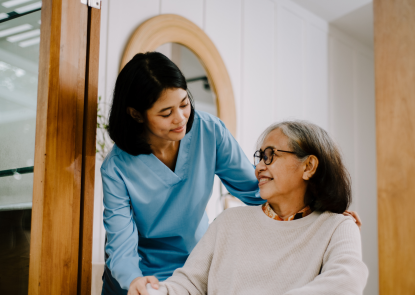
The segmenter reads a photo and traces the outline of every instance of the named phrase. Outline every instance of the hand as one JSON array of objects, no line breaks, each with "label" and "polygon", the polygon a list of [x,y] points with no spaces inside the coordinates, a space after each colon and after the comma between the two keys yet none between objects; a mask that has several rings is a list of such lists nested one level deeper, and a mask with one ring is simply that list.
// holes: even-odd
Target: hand
[{"label": "hand", "polygon": [[153,276],[147,276],[145,277],[138,277],[133,280],[130,285],[127,295],[149,295],[146,286],[149,282],[151,284],[152,288],[158,290],[159,286],[159,282],[157,278]]},{"label": "hand", "polygon": [[361,220],[358,215],[357,212],[351,211],[346,210],[343,214],[343,215],[352,217],[359,228],[359,230],[361,230],[361,226],[362,224]]}]

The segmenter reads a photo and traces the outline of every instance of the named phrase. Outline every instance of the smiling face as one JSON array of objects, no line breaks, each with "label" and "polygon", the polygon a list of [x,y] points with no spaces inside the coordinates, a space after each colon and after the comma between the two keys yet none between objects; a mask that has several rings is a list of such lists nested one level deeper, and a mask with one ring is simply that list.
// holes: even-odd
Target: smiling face
[{"label": "smiling face", "polygon": [[148,111],[147,109],[146,118],[146,123],[150,136],[154,136],[160,139],[171,141],[179,141],[186,135],[186,125],[190,116],[191,110],[190,101],[186,90],[179,88],[175,89],[167,89],[163,91],[160,97]]},{"label": "smiling face", "polygon": [[186,134],[187,123],[191,113],[191,106],[187,91],[180,88],[175,88],[173,89],[168,89],[164,90],[159,98],[150,109],[146,110],[146,116],[144,119],[135,109],[129,108],[127,111],[137,122],[146,124],[147,135],[148,141],[152,143],[166,141],[180,141]]},{"label": "smiling face", "polygon": [[303,201],[307,186],[304,178],[307,167],[306,163],[299,160],[294,154],[276,151],[279,150],[292,151],[289,145],[289,138],[279,129],[275,129],[268,134],[262,144],[261,151],[263,151],[268,147],[273,148],[274,153],[272,163],[266,166],[263,159],[256,167],[255,173],[259,182],[260,194],[262,198],[270,202],[284,199],[298,202],[302,198]]}]

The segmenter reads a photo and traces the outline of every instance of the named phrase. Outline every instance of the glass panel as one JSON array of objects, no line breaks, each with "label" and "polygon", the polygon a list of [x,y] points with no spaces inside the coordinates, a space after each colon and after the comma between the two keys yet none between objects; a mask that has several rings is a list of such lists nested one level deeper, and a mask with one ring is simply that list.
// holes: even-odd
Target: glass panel
[{"label": "glass panel", "polygon": [[41,1],[19,0],[0,1],[0,266],[0,294],[28,294],[28,279],[33,181],[36,112],[38,77],[38,67],[40,32],[40,10]]}]

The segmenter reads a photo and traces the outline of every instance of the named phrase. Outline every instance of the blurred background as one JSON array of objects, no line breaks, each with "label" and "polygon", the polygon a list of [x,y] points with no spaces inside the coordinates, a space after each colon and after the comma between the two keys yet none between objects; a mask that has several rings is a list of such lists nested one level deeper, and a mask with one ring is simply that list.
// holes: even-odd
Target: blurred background
[{"label": "blurred background", "polygon": [[[103,269],[105,232],[102,222],[102,186],[99,168],[112,143],[104,131],[115,82],[125,48],[135,29],[148,19],[161,14],[176,14],[184,17],[200,27],[214,43],[224,62],[231,80],[235,99],[236,125],[236,137],[249,159],[252,159],[258,135],[271,123],[285,119],[303,119],[311,121],[326,129],[339,144],[353,180],[353,203],[351,209],[358,212],[363,222],[362,231],[363,259],[370,269],[370,275],[364,295],[379,295],[378,269],[375,114],[373,42],[373,4],[367,0],[104,0],[101,7],[99,86],[99,111],[97,137],[93,246],[93,269],[92,294],[100,294],[101,278]],[[0,294],[27,294],[34,160],[41,1],[29,0],[0,0],[0,253],[0,265],[8,265],[0,269]],[[194,52],[180,44],[168,43],[155,49],[172,59],[184,73],[196,104],[196,109],[218,115],[217,99],[202,63]],[[216,178],[211,200],[206,208],[210,221],[227,208],[242,205],[228,193]]]}]

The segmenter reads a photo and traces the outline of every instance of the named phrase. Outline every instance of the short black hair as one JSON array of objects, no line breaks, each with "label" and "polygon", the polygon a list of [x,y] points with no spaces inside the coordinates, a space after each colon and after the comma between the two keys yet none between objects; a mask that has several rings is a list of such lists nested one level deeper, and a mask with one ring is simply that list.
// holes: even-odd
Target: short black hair
[{"label": "short black hair", "polygon": [[158,52],[137,53],[124,67],[119,74],[117,78],[113,95],[113,99],[109,117],[108,131],[110,137],[119,148],[132,155],[147,154],[152,153],[152,149],[144,137],[145,124],[141,124],[134,120],[127,112],[127,107],[132,107],[144,117],[148,109],[150,109],[159,98],[164,90],[181,88],[187,91],[191,106],[191,112],[187,124],[186,133],[190,132],[194,118],[194,103],[190,91],[188,90],[186,80],[179,68],[168,58],[164,55]]}]

